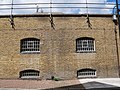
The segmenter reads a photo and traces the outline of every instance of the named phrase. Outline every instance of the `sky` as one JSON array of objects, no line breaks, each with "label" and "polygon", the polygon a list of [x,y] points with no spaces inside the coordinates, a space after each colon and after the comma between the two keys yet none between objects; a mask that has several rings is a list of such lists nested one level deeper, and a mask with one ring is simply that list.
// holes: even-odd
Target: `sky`
[{"label": "sky", "polygon": [[[54,4],[50,5],[53,7],[80,7],[78,8],[52,8],[51,11],[53,12],[60,13],[75,14],[84,14],[88,13],[95,14],[111,14],[115,5],[114,4],[116,3],[115,0],[14,0],[13,1],[14,4],[28,3],[50,3],[52,1],[52,3],[87,3],[85,2],[90,3],[107,3],[102,5],[100,4],[86,4],[88,5],[84,4],[58,4],[52,5]],[[36,9],[38,5],[39,9],[39,12],[43,11],[44,13],[48,13],[50,12],[50,8],[41,8],[44,7],[49,7],[51,6],[48,4],[41,4],[35,5],[37,4],[33,4],[29,5],[15,5],[12,7],[15,8],[35,8],[33,9],[14,9],[12,13],[13,14],[27,14],[36,13],[37,9]],[[10,8],[13,6],[9,5],[1,5],[4,4],[11,4],[12,2],[12,0],[0,0],[0,15],[7,14],[11,14],[11,10]],[[82,7],[96,7],[93,9],[79,8]],[[112,8],[110,9],[96,9],[97,7],[106,8]],[[9,8],[9,11],[8,9],[2,9],[4,8]],[[120,0],[117,0],[119,1],[120,1]]]}]

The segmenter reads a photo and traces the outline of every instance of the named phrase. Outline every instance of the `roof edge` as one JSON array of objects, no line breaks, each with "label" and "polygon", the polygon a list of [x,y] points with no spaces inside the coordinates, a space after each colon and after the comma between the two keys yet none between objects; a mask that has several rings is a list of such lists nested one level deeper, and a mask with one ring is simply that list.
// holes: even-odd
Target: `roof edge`
[{"label": "roof edge", "polygon": [[[50,17],[50,14],[38,13],[39,14],[35,13],[37,14],[23,14],[13,15],[13,17]],[[52,14],[53,17],[86,17],[88,15],[86,14]],[[89,14],[89,17],[111,17],[113,15],[111,14]],[[0,18],[9,18],[11,16],[9,15],[0,15]]]}]

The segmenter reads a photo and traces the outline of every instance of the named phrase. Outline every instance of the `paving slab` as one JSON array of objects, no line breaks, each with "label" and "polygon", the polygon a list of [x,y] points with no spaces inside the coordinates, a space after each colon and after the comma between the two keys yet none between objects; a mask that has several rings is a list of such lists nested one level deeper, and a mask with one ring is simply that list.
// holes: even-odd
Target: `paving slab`
[{"label": "paving slab", "polygon": [[59,81],[47,80],[0,80],[0,90],[69,90],[67,89],[71,90],[75,90],[76,87],[76,90],[82,88],[84,88],[80,83],[78,79],[74,79],[76,80],[63,80]]},{"label": "paving slab", "polygon": [[109,89],[107,90],[112,89],[110,90],[115,89],[119,89],[120,90],[120,78],[98,78],[94,79],[79,79],[80,83],[86,88],[84,89],[94,89],[98,90],[99,89]]},{"label": "paving slab", "polygon": [[120,78],[100,78],[92,79],[88,78],[90,79],[83,79],[67,80],[58,81],[46,80],[0,80],[0,90],[86,90],[84,89],[89,90],[114,90],[112,89],[117,90],[115,89],[120,90]]}]

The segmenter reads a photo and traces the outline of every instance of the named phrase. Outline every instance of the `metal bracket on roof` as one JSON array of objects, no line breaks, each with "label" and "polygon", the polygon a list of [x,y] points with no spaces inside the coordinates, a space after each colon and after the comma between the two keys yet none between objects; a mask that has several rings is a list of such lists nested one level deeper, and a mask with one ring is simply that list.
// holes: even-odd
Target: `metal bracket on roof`
[{"label": "metal bracket on roof", "polygon": [[51,13],[50,18],[51,27],[54,29],[55,29],[55,25],[53,21],[53,17]]},{"label": "metal bracket on roof", "polygon": [[38,7],[40,6],[37,4],[36,9],[36,13],[39,13],[39,9],[41,9],[40,13],[43,13],[43,9]]},{"label": "metal bracket on roof", "polygon": [[88,7],[87,0],[86,1],[86,6],[87,12],[87,16],[86,20],[87,18],[88,27],[92,29],[91,25],[92,26],[92,24],[90,22],[89,16]]},{"label": "metal bracket on roof", "polygon": [[36,12],[37,14],[39,11],[39,7],[37,3]]},{"label": "metal bracket on roof", "polygon": [[15,29],[15,27],[13,15],[11,15],[10,18],[10,23],[13,29]]},{"label": "metal bracket on roof", "polygon": [[15,27],[13,15],[13,0],[12,1],[11,12],[10,19],[10,23],[13,29],[15,29]]},{"label": "metal bracket on roof", "polygon": [[54,30],[55,29],[55,25],[53,21],[52,10],[52,0],[50,0],[50,20],[51,26]]},{"label": "metal bracket on roof", "polygon": [[89,18],[89,14],[87,14],[87,19],[88,27],[92,29],[92,25]]}]

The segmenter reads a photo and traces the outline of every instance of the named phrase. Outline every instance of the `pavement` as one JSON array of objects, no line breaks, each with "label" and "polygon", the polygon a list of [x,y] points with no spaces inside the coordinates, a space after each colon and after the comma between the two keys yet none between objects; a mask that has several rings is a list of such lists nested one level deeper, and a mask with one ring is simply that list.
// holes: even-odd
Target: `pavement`
[{"label": "pavement", "polygon": [[91,78],[87,79],[82,79],[66,80],[57,81],[47,80],[20,80],[22,79],[10,80],[0,79],[0,90],[120,90],[120,78]]},{"label": "pavement", "polygon": [[63,80],[59,81],[47,80],[16,80],[18,79],[14,80],[7,80],[3,79],[1,80],[0,81],[0,90],[69,90],[67,89],[71,90],[69,89],[74,90],[76,90],[76,88],[84,88],[80,83],[78,79],[72,80]]},{"label": "pavement", "polygon": [[85,89],[90,90],[120,90],[120,78],[97,78],[93,79],[79,79],[80,83],[82,84]]}]

